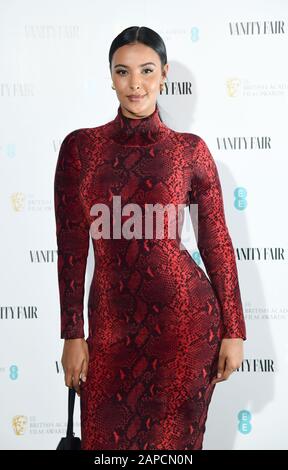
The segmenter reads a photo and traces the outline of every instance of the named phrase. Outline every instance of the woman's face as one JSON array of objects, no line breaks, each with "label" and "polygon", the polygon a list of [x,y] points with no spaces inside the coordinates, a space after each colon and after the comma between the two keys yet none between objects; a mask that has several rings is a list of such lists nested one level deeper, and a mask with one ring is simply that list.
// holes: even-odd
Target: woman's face
[{"label": "woman's face", "polygon": [[[117,96],[119,100],[123,114],[128,117],[133,118],[140,118],[150,115],[155,109],[157,96],[160,91],[160,84],[164,82],[168,71],[168,63],[162,68],[159,55],[151,48],[141,43],[125,45],[117,49],[113,56],[111,64],[111,77],[115,87]],[[139,96],[133,99],[133,95]]]}]

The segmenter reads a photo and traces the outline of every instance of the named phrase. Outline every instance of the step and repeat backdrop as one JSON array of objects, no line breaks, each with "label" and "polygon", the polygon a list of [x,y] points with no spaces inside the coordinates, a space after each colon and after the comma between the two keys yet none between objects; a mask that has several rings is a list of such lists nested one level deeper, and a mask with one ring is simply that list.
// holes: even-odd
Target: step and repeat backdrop
[{"label": "step and repeat backdrop", "polygon": [[[161,117],[174,130],[198,134],[205,140],[216,162],[222,186],[227,223],[234,246],[247,328],[243,365],[225,382],[217,384],[209,410],[203,449],[287,449],[288,324],[287,279],[287,229],[286,206],[288,141],[287,135],[288,68],[286,59],[288,40],[288,2],[284,0],[243,0],[237,3],[226,0],[181,0],[174,2],[148,0],[144,2],[107,0],[106,2],[69,0],[42,2],[34,0],[1,0],[0,31],[1,194],[0,373],[1,389],[0,418],[0,449],[54,449],[66,430],[67,410],[67,393],[61,361],[63,341],[60,337],[60,313],[57,274],[57,256],[54,205],[54,173],[60,145],[66,135],[74,129],[101,125],[115,118],[119,103],[112,85],[108,61],[108,52],[113,38],[128,26],[147,26],[158,32],[165,42],[170,66],[167,83],[158,100]],[[87,299],[94,268],[91,242],[86,275],[84,304],[85,330],[87,335]],[[205,271],[194,240],[186,239],[188,251]],[[79,397],[76,396],[75,434],[81,436]]]}]

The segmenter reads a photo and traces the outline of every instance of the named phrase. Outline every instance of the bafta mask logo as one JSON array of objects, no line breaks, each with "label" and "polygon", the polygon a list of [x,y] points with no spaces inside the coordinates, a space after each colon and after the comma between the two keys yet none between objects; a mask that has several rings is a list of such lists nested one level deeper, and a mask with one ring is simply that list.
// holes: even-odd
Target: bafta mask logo
[{"label": "bafta mask logo", "polygon": [[237,97],[239,94],[240,90],[241,80],[237,78],[230,78],[232,79],[228,79],[226,83],[228,96],[231,97]]},{"label": "bafta mask logo", "polygon": [[19,211],[21,211],[24,207],[24,201],[25,197],[23,193],[18,192],[11,194],[11,198],[13,209],[18,212]]},{"label": "bafta mask logo", "polygon": [[27,422],[27,417],[22,415],[17,415],[13,418],[12,422],[13,428],[16,435],[22,435],[25,433],[25,429]]}]

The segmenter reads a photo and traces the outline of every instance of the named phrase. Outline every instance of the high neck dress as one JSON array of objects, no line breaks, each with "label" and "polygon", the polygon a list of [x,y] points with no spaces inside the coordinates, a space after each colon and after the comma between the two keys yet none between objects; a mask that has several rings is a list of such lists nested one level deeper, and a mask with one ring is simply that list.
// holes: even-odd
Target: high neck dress
[{"label": "high neck dress", "polygon": [[[172,130],[161,120],[157,102],[154,112],[147,117],[136,119],[126,117],[119,106],[115,119],[97,127],[76,129],[65,136],[60,148],[55,175],[55,212],[57,229],[59,294],[61,310],[61,339],[85,338],[83,314],[84,283],[90,237],[92,241],[95,262],[87,306],[89,362],[87,379],[80,387],[82,450],[124,449],[129,450],[169,449],[184,450],[202,449],[208,409],[215,385],[210,383],[216,374],[221,342],[223,338],[246,338],[245,326],[234,251],[225,219],[221,186],[215,162],[205,141],[199,135]],[[149,205],[198,206],[198,226],[197,243],[206,274],[181,243],[178,236],[174,238],[167,233],[166,216],[162,238],[153,230],[149,237],[134,231],[130,225],[131,238],[118,231],[113,239],[112,230],[118,218],[124,227],[133,212],[112,211],[115,199],[122,208],[130,203],[142,210],[140,218],[144,223],[144,209]],[[98,221],[108,208],[110,234],[98,237],[101,226]]]}]

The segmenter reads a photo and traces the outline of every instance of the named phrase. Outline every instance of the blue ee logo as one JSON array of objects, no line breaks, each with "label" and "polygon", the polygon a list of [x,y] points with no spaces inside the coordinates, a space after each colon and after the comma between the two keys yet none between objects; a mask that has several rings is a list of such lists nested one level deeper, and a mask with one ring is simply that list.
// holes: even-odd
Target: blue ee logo
[{"label": "blue ee logo", "polygon": [[234,190],[234,205],[236,209],[240,210],[244,210],[247,206],[247,193],[246,189],[242,187],[239,187]]},{"label": "blue ee logo", "polygon": [[201,257],[199,251],[194,251],[192,255],[192,257],[197,264],[198,265],[200,266],[201,262]]},{"label": "blue ee logo", "polygon": [[252,417],[250,412],[247,410],[241,410],[238,414],[239,423],[238,426],[238,430],[243,434],[247,434],[251,432],[252,426],[250,422]]},{"label": "blue ee logo", "polygon": [[12,367],[11,365],[9,369],[10,373],[9,376],[11,380],[16,380],[18,377],[18,367],[16,365],[12,365]]},{"label": "blue ee logo", "polygon": [[192,27],[190,32],[191,34],[190,33],[190,38],[192,42],[197,42],[199,39],[199,28],[197,27]]}]

